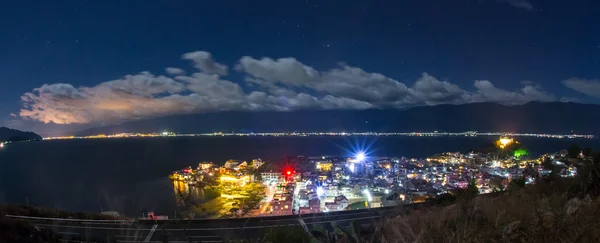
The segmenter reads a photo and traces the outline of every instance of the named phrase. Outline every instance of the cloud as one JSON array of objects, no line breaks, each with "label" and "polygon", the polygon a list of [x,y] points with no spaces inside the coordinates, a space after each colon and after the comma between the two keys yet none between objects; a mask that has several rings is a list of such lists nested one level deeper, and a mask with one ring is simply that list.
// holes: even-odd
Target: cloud
[{"label": "cloud", "polygon": [[370,73],[360,68],[342,64],[337,68],[322,72],[317,71],[293,58],[281,58],[276,60],[268,58],[256,59],[249,57],[242,57],[236,69],[250,76],[245,79],[253,85],[257,85],[274,94],[282,94],[286,92],[294,92],[294,89],[307,88],[318,92],[351,99],[366,102],[377,108],[406,108],[423,105],[452,104],[461,104],[477,102],[493,102],[510,105],[522,104],[532,101],[555,101],[556,97],[544,91],[540,86],[527,85],[517,91],[508,91],[497,88],[489,81],[475,81],[476,92],[469,92],[452,83],[439,80],[427,73],[423,73],[412,86],[410,86],[379,73]]},{"label": "cloud", "polygon": [[500,2],[504,2],[509,4],[513,6],[513,7],[520,8],[528,10],[532,10],[533,8],[533,6],[529,1],[525,0],[497,0]]},{"label": "cloud", "polygon": [[527,85],[517,91],[509,91],[500,89],[494,86],[490,81],[484,80],[479,80],[474,82],[474,86],[476,87],[477,91],[471,94],[471,102],[494,102],[509,105],[518,105],[533,101],[550,102],[557,100],[555,96],[545,91],[539,86]]},{"label": "cloud", "polygon": [[22,95],[23,106],[18,116],[28,123],[37,121],[47,124],[78,124],[82,126],[103,125],[167,115],[225,111],[289,111],[301,109],[333,109],[408,108],[418,106],[445,104],[462,104],[478,102],[493,102],[509,105],[523,104],[532,101],[557,101],[556,97],[544,90],[541,86],[528,84],[515,91],[504,90],[495,86],[488,80],[476,80],[472,88],[466,90],[447,80],[441,80],[428,73],[423,73],[412,82],[407,84],[376,72],[372,72],[342,63],[331,69],[319,71],[291,57],[278,59],[241,57],[235,69],[246,77],[240,82],[234,82],[223,78],[227,73],[228,67],[215,61],[210,53],[201,51],[183,54],[183,59],[191,60],[198,71],[188,74],[177,68],[169,68],[165,69],[170,76],[155,75],[146,71],[103,82],[93,86],[76,87],[65,83],[46,84]]},{"label": "cloud", "polygon": [[169,74],[174,75],[181,75],[185,74],[185,71],[179,68],[169,67],[164,70]]},{"label": "cloud", "polygon": [[591,80],[575,78],[570,78],[572,79],[564,80],[562,83],[567,87],[572,89],[576,91],[596,98],[600,98],[600,80],[597,79]]},{"label": "cloud", "polygon": [[223,76],[228,75],[228,66],[215,62],[212,57],[211,53],[203,51],[193,51],[195,52],[186,53],[182,55],[182,59],[186,60],[190,60],[194,63],[194,67],[208,74],[217,74]]},{"label": "cloud", "polygon": [[566,103],[571,102],[576,103],[580,103],[582,102],[581,99],[574,97],[562,97],[560,100],[560,102]]}]

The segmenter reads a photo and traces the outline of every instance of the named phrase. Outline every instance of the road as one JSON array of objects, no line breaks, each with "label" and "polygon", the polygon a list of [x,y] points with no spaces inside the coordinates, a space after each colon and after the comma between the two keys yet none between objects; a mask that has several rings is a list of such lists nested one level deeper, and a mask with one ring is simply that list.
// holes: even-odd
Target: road
[{"label": "road", "polygon": [[222,242],[231,239],[259,236],[264,229],[279,227],[306,225],[309,230],[315,225],[321,225],[329,229],[332,222],[343,225],[355,222],[362,224],[370,224],[386,214],[379,210],[356,210],[338,212],[303,215],[275,216],[248,218],[220,219],[185,220],[172,220],[152,221],[148,220],[130,221],[108,221],[74,220],[13,217],[19,219],[28,221],[40,228],[50,229],[68,239],[74,239],[89,242],[104,242],[108,241],[127,242],[167,242]]}]

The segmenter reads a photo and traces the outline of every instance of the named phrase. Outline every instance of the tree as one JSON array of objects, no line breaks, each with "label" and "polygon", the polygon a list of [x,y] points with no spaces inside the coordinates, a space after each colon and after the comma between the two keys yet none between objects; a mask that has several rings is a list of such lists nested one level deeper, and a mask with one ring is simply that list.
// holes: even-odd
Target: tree
[{"label": "tree", "polygon": [[548,157],[547,156],[541,164],[544,169],[553,171],[554,170],[554,166],[551,159]]},{"label": "tree", "polygon": [[570,158],[575,158],[579,157],[579,156],[582,151],[582,150],[579,146],[574,144],[574,145],[569,146],[567,150],[567,157]]},{"label": "tree", "polygon": [[582,154],[585,156],[591,156],[592,154],[592,149],[588,147],[589,148],[585,148],[582,150]]}]

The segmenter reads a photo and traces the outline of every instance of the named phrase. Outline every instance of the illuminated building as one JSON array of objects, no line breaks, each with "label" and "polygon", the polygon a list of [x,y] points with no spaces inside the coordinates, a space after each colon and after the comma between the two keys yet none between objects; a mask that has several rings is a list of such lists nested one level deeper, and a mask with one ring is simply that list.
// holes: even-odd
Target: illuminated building
[{"label": "illuminated building", "polygon": [[281,177],[281,173],[271,172],[261,172],[261,178],[262,182],[268,184],[275,183],[279,182],[279,180]]},{"label": "illuminated building", "polygon": [[512,142],[513,144],[513,139],[511,138],[505,137],[501,137],[496,143],[498,147],[502,148],[503,149],[507,146],[511,144]]},{"label": "illuminated building", "polygon": [[292,213],[292,204],[293,200],[292,195],[288,193],[283,193],[285,194],[275,194],[270,204],[271,208],[271,214],[276,215],[291,215]]},{"label": "illuminated building", "polygon": [[234,187],[242,187],[246,184],[252,181],[250,176],[243,176],[239,177],[227,175],[224,175],[220,177],[220,181],[221,185],[225,186]]},{"label": "illuminated building", "polygon": [[330,161],[319,161],[321,162],[316,162],[316,169],[322,171],[329,171],[333,165],[334,164]]},{"label": "illuminated building", "polygon": [[247,162],[245,161],[230,160],[226,161],[223,167],[227,169],[234,170],[238,170],[243,169],[247,167]]},{"label": "illuminated building", "polygon": [[318,199],[311,199],[313,200],[309,200],[308,205],[299,207],[299,213],[302,214],[316,213],[320,213],[320,200]]},{"label": "illuminated building", "polygon": [[263,165],[265,163],[260,159],[253,159],[251,164],[251,168],[252,167],[255,169],[257,169]]},{"label": "illuminated building", "polygon": [[211,168],[215,165],[211,162],[201,162],[198,167],[203,170],[206,170]]}]

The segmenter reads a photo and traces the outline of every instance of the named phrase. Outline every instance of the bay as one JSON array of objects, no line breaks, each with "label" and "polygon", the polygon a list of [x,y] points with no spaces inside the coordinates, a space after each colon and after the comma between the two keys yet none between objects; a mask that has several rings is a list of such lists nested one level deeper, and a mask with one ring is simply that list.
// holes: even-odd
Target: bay
[{"label": "bay", "polygon": [[[423,157],[446,151],[453,152],[459,151],[466,152],[473,148],[481,147],[494,141],[497,137],[481,137],[169,137],[145,138],[69,140],[60,140],[10,144],[0,150],[0,203],[16,203],[78,211],[100,212],[99,210],[114,211],[131,216],[139,215],[147,211],[154,211],[158,214],[173,215],[176,205],[173,183],[166,178],[171,172],[202,161],[211,161],[217,164],[222,164],[229,159],[249,160],[256,158],[275,161],[284,157],[297,155],[314,156],[326,155],[351,156],[355,151],[366,150],[370,156],[390,156]],[[515,138],[534,153],[556,152],[573,144],[593,148],[596,152],[600,147],[600,139],[591,139]]]}]

